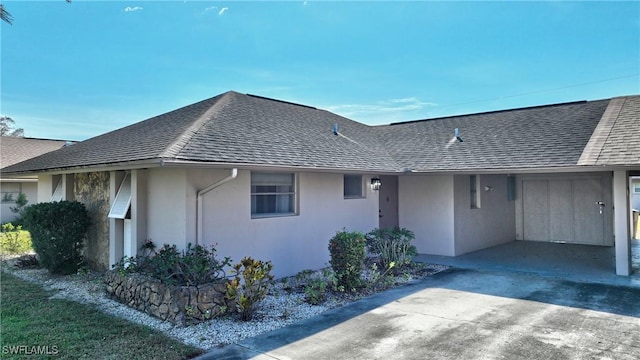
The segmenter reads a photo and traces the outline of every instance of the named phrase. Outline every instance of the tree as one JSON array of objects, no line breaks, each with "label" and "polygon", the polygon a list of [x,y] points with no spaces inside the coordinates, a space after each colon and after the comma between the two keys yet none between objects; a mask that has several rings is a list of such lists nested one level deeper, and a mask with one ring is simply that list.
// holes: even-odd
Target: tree
[{"label": "tree", "polygon": [[16,122],[11,118],[3,115],[0,119],[0,136],[23,137],[24,135],[24,130],[21,128],[14,128]]},{"label": "tree", "polygon": [[8,12],[4,6],[5,5],[0,4],[0,19],[11,25],[13,20],[13,19],[12,15]]},{"label": "tree", "polygon": [[[13,16],[8,12],[3,4],[0,4],[0,20],[12,25],[13,20]],[[70,3],[73,0],[66,0],[66,2]]]}]

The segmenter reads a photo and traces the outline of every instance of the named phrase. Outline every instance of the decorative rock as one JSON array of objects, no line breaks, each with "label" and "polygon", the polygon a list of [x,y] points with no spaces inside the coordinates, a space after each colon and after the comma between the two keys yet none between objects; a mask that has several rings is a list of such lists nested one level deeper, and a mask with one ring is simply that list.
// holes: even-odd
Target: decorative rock
[{"label": "decorative rock", "polygon": [[133,308],[178,325],[185,325],[189,322],[199,322],[211,319],[223,313],[225,309],[235,305],[229,303],[224,297],[226,287],[225,283],[207,284],[196,286],[171,286],[164,284],[157,280],[137,274],[128,274],[124,277],[118,272],[113,270],[106,273],[105,279],[107,294],[116,300]]}]

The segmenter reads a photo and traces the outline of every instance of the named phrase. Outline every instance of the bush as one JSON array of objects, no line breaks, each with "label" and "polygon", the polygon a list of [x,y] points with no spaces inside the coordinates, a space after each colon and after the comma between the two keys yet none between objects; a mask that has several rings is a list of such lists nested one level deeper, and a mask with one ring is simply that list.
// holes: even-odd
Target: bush
[{"label": "bush", "polygon": [[32,251],[32,245],[30,236],[27,231],[23,231],[21,225],[13,226],[15,225],[11,223],[2,224],[2,232],[0,236],[0,254],[23,254]]},{"label": "bush", "polygon": [[84,237],[90,224],[89,216],[84,205],[78,202],[60,201],[35,204],[25,208],[23,212],[24,227],[30,232],[33,246],[42,266],[52,273],[57,274],[67,274],[76,273],[82,262],[81,250],[82,250]]},{"label": "bush", "polygon": [[305,287],[305,298],[306,302],[312,305],[317,305],[321,303],[326,300],[327,280],[316,278],[309,281]]},{"label": "bush", "polygon": [[258,303],[263,300],[266,296],[268,289],[274,278],[270,273],[272,269],[272,265],[270,261],[265,262],[248,257],[244,257],[241,262],[234,265],[233,270],[235,278],[228,283],[226,297],[230,300],[235,302],[237,311],[243,321],[247,321],[251,320],[257,308]]},{"label": "bush", "polygon": [[354,291],[363,286],[361,276],[364,266],[365,254],[365,238],[363,234],[359,232],[348,232],[344,230],[338,233],[329,241],[329,249],[331,258],[330,263],[336,278],[338,287],[342,287],[347,290]]},{"label": "bush", "polygon": [[230,264],[230,258],[226,257],[221,261],[216,258],[216,250],[213,246],[209,248],[199,245],[188,244],[186,251],[179,251],[176,246],[165,244],[159,251],[155,251],[155,246],[152,242],[148,241],[143,245],[142,250],[148,250],[148,253],[134,257],[122,259],[118,264],[114,265],[123,275],[130,272],[138,272],[155,278],[168,285],[189,286],[195,286],[207,283],[218,282],[226,277],[224,268]]},{"label": "bush", "polygon": [[412,257],[417,254],[416,247],[410,244],[415,237],[414,233],[404,228],[392,227],[393,228],[375,229],[366,235],[367,241],[367,247],[370,253],[377,255],[380,259],[381,267],[387,269],[394,266],[398,269],[412,262]]}]

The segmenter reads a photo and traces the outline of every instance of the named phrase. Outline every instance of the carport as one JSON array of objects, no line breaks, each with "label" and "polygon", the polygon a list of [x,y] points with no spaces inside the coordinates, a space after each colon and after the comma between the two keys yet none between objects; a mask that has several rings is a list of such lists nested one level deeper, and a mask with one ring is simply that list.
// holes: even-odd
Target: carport
[{"label": "carport", "polygon": [[640,240],[631,240],[631,258],[632,272],[630,276],[619,276],[615,274],[616,262],[616,252],[614,247],[591,246],[589,245],[526,241],[517,240],[509,243],[454,257],[421,254],[415,257],[415,261],[446,265],[465,269],[510,271],[536,274],[582,282],[591,282],[640,287]]}]

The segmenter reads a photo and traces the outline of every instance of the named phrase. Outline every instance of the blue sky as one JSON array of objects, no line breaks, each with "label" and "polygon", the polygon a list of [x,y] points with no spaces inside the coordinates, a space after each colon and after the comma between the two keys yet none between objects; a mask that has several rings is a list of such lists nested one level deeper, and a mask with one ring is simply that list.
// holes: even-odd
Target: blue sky
[{"label": "blue sky", "polygon": [[1,24],[1,115],[12,117],[29,137],[83,140],[230,90],[296,102],[325,109],[371,125],[401,121],[580,100],[589,100],[640,93],[640,1],[620,2],[337,2],[312,1],[258,2],[232,1],[49,1],[1,1],[14,17],[13,25]]}]

